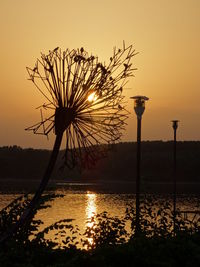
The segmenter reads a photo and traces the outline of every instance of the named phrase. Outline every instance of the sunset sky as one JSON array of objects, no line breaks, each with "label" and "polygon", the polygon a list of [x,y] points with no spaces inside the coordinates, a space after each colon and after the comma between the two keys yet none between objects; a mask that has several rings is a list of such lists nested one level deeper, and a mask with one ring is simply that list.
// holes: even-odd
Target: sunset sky
[{"label": "sunset sky", "polygon": [[0,25],[1,29],[0,56],[0,121],[1,125],[0,138],[0,146],[9,145],[18,145],[23,147],[46,148],[51,148],[54,140],[53,135],[49,141],[44,137],[35,135],[23,130],[40,119],[40,113],[35,108],[43,104],[44,99],[31,82],[27,80],[26,66],[33,67],[41,52],[46,52],[58,46],[64,49],[68,47],[69,49],[84,47],[88,52],[98,56],[100,60],[106,61],[110,58],[114,46],[121,47],[124,39],[127,45],[132,44],[139,53],[134,59],[132,63],[138,70],[134,73],[135,77],[131,78],[124,93],[127,101],[127,107],[131,113],[128,122],[127,128],[122,141],[136,141],[136,117],[133,111],[133,103],[130,97],[139,94],[148,96],[149,98],[143,118],[142,129],[142,140],[172,140],[172,133],[171,120],[180,119],[180,126],[178,130],[178,140],[200,140],[200,21],[200,0],[72,0],[0,0]]}]

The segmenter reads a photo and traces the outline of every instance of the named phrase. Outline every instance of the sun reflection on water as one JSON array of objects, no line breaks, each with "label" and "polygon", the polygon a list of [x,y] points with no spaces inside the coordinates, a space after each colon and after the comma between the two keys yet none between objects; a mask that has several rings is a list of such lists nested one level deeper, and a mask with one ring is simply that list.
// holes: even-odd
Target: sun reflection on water
[{"label": "sun reflection on water", "polygon": [[[94,224],[94,221],[91,221],[92,217],[97,213],[96,200],[96,195],[95,193],[87,192],[86,197],[87,195],[87,199],[86,214],[86,229],[87,227],[92,228]],[[93,238],[88,238],[88,241],[91,245],[93,242]]]}]

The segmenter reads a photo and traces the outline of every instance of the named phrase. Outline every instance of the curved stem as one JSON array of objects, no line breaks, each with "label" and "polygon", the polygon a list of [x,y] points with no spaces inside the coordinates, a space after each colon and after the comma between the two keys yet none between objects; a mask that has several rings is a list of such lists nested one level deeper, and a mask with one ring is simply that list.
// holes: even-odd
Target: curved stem
[{"label": "curved stem", "polygon": [[50,178],[56,162],[60,147],[62,140],[63,133],[60,134],[59,133],[56,137],[53,149],[51,155],[50,159],[45,172],[38,189],[35,194],[31,202],[31,203],[35,203],[35,201],[37,205],[38,201],[39,200],[47,185]]},{"label": "curved stem", "polygon": [[63,132],[60,132],[56,137],[53,149],[45,172],[38,188],[36,192],[29,205],[23,213],[18,222],[0,237],[0,244],[4,243],[9,238],[14,234],[16,233],[18,229],[26,223],[32,217],[34,210],[37,206],[42,195],[47,185],[50,178],[56,162],[58,155],[61,143],[62,142]]}]

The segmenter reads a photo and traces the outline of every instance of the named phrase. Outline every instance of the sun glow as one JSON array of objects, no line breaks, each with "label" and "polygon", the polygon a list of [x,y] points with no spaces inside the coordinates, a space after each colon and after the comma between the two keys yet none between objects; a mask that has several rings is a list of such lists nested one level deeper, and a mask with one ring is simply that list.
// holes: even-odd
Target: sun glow
[{"label": "sun glow", "polygon": [[93,92],[89,94],[88,98],[87,98],[89,102],[93,102],[97,100],[97,96],[95,92]]},{"label": "sun glow", "polygon": [[[92,193],[89,193],[88,191],[87,196],[87,206],[86,211],[87,219],[91,219],[93,215],[94,216],[96,213],[96,204],[95,202],[96,198],[96,194]],[[87,223],[87,226],[91,227],[94,224],[92,223]]]},{"label": "sun glow", "polygon": [[[88,192],[87,195],[87,199],[86,216],[87,218],[86,227],[88,227],[92,228],[94,224],[94,221],[90,222],[87,221],[89,220],[97,213],[96,202],[95,204],[96,200],[96,194]],[[88,238],[88,242],[91,244],[93,244],[93,238]]]}]

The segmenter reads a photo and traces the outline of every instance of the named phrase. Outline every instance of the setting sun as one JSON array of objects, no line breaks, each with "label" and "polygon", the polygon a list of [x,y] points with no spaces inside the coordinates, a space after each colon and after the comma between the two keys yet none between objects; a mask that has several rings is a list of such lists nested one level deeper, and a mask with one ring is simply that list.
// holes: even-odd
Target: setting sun
[{"label": "setting sun", "polygon": [[89,102],[93,102],[97,100],[97,96],[96,96],[95,92],[93,92],[88,96],[88,100]]}]

